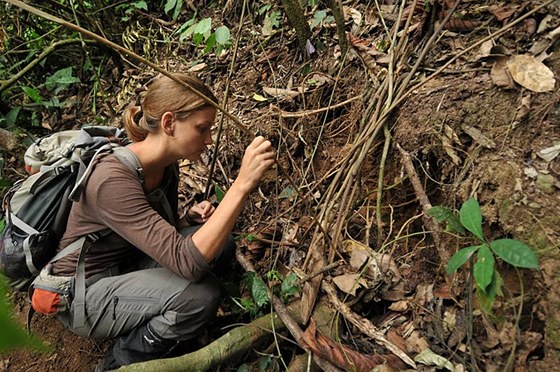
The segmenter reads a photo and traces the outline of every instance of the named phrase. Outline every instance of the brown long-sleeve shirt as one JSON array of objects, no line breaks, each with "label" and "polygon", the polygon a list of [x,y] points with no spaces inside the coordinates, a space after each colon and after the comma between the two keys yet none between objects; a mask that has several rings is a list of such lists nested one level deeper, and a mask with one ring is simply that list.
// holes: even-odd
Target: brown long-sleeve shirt
[{"label": "brown long-sleeve shirt", "polygon": [[[82,236],[108,229],[114,232],[100,239],[89,248],[85,260],[86,278],[116,265],[122,268],[137,261],[142,252],[153,258],[163,266],[180,276],[192,281],[197,281],[209,271],[210,267],[193,242],[191,236],[183,237],[174,226],[164,219],[165,214],[160,205],[151,206],[137,174],[126,166],[113,154],[102,159],[96,166],[88,180],[83,194],[79,201],[73,204],[66,230],[59,244],[59,251]],[[62,258],[53,264],[53,274],[58,275],[73,275],[76,270],[78,251]],[[177,210],[177,183],[171,180],[172,167],[167,168],[161,188],[166,194],[175,214]]]}]

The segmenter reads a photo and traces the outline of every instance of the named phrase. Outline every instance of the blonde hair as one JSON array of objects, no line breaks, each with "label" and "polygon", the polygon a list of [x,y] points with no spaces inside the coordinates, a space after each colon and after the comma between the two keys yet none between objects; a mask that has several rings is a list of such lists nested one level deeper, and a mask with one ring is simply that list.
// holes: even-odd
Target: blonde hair
[{"label": "blonde hair", "polygon": [[[160,123],[162,115],[166,112],[173,112],[177,118],[184,119],[191,112],[210,106],[210,104],[195,94],[192,90],[181,85],[166,76],[160,76],[150,85],[142,100],[138,99],[128,107],[124,115],[124,126],[129,138],[135,142],[143,141],[149,133],[157,133],[160,129]],[[203,94],[215,103],[218,103],[218,100],[208,87],[198,78],[185,74],[172,74]]]}]

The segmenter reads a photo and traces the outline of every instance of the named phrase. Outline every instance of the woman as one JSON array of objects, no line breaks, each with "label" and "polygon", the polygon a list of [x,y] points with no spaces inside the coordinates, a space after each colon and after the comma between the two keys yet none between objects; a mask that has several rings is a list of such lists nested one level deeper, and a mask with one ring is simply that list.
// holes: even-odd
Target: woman
[{"label": "woman", "polygon": [[[216,210],[207,200],[189,209],[185,219],[191,223],[204,223],[198,227],[188,227],[178,232],[174,223],[177,207],[177,161],[181,159],[198,160],[202,152],[212,143],[211,130],[217,111],[190,90],[163,76],[152,83],[139,106],[129,107],[125,115],[125,128],[133,143],[128,146],[141,165],[144,181],[115,155],[106,156],[97,164],[88,181],[82,199],[72,207],[67,229],[61,241],[60,250],[82,236],[109,228],[114,232],[101,238],[91,245],[85,257],[85,317],[83,326],[74,321],[78,306],[75,298],[70,311],[58,315],[61,321],[76,334],[102,338],[119,337],[97,370],[108,370],[136,362],[164,357],[181,341],[193,339],[214,316],[221,299],[220,283],[212,274],[212,270],[234,245],[229,235],[250,192],[257,186],[265,171],[273,165],[275,155],[270,142],[258,136],[246,149],[238,176]],[[78,254],[74,253],[53,263],[52,274],[63,276],[75,274]],[[186,75],[178,75],[180,79],[216,102],[216,98],[202,82]]]}]

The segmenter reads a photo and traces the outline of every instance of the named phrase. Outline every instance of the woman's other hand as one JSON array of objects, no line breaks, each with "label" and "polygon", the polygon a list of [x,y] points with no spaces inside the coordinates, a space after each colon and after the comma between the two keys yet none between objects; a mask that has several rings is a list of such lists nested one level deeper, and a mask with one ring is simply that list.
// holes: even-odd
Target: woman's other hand
[{"label": "woman's other hand", "polygon": [[193,221],[200,224],[205,223],[215,211],[215,208],[209,201],[205,200],[200,203],[195,204],[188,210],[187,215],[187,221]]},{"label": "woman's other hand", "polygon": [[247,148],[243,157],[240,171],[236,181],[248,192],[252,191],[259,183],[267,170],[275,163],[275,152],[270,141],[261,136],[257,136]]}]

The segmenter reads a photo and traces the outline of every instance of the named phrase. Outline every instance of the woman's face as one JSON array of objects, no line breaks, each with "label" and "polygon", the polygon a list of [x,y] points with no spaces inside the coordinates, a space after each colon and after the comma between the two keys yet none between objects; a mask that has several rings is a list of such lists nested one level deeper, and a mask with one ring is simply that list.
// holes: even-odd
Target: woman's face
[{"label": "woman's face", "polygon": [[207,146],[213,144],[212,135],[212,127],[215,121],[216,115],[216,110],[211,107],[203,107],[205,108],[190,112],[186,118],[182,119],[175,118],[174,132],[173,136],[178,147],[177,150],[182,159],[194,160],[198,160],[203,152],[207,149]]}]

